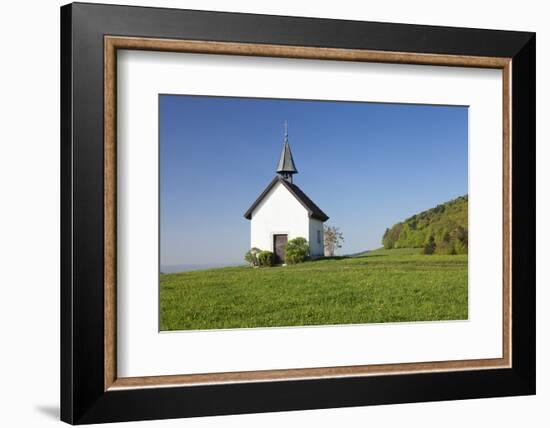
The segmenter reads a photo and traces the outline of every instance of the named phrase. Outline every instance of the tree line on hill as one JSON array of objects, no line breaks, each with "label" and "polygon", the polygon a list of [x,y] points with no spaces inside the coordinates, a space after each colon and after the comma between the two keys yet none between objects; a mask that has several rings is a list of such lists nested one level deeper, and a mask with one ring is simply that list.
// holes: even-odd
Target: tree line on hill
[{"label": "tree line on hill", "polygon": [[386,249],[403,248],[423,248],[425,254],[467,254],[468,250],[468,195],[464,195],[412,216],[404,221],[396,224],[386,230],[381,241]]}]

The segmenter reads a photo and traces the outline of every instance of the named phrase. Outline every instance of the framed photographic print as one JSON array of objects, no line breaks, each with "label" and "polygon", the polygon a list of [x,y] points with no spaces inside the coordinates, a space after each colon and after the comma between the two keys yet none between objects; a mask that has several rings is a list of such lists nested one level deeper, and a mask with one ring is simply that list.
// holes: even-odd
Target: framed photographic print
[{"label": "framed photographic print", "polygon": [[85,4],[61,7],[62,159],[61,420],[74,424],[535,394],[535,37],[533,33]]}]

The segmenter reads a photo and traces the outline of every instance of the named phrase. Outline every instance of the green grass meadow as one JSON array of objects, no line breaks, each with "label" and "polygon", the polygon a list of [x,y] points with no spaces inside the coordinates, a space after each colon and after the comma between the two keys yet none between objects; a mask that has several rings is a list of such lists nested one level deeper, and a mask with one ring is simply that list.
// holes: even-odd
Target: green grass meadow
[{"label": "green grass meadow", "polygon": [[446,320],[463,320],[468,318],[468,255],[422,255],[420,249],[381,249],[353,257],[324,259],[288,266],[267,268],[233,267],[160,275],[160,330],[217,329],[400,322]]}]

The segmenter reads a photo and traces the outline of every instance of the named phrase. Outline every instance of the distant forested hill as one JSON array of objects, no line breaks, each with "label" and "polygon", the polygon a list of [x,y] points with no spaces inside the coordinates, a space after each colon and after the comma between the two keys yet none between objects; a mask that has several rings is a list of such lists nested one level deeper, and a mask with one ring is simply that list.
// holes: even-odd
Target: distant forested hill
[{"label": "distant forested hill", "polygon": [[444,203],[415,215],[393,226],[385,231],[382,242],[386,249],[399,248],[423,248],[426,254],[436,253],[441,254],[467,254],[468,248],[468,194]]}]

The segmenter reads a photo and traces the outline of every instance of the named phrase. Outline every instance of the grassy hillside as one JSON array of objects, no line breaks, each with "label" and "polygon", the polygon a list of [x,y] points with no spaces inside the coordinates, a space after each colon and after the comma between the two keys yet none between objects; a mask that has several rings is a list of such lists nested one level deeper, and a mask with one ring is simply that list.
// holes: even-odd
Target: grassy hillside
[{"label": "grassy hillside", "polygon": [[160,330],[208,329],[365,323],[467,319],[467,256],[423,255],[420,249],[381,250],[357,256],[311,261],[291,266],[267,268],[233,267],[160,275]]},{"label": "grassy hillside", "polygon": [[424,248],[426,253],[451,254],[467,254],[468,248],[468,196],[465,195],[415,215],[387,229],[381,241],[386,249],[400,248]]}]

